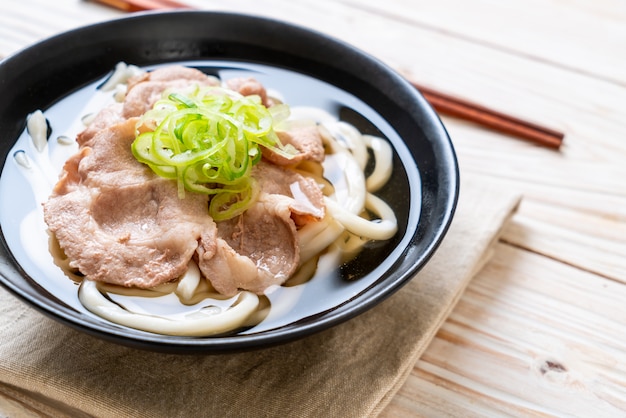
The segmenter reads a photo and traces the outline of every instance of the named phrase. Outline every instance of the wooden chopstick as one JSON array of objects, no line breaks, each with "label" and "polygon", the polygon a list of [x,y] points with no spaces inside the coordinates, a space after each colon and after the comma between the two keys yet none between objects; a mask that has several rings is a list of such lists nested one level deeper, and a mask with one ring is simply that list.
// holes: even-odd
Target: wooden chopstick
[{"label": "wooden chopstick", "polygon": [[410,81],[413,86],[421,92],[424,97],[438,113],[459,118],[482,125],[502,133],[531,141],[543,146],[559,150],[564,137],[564,133],[509,115],[466,100],[442,93]]},{"label": "wooden chopstick", "polygon": [[91,1],[115,8],[127,12],[135,12],[152,10],[163,9],[190,9],[193,7],[173,0],[91,0]]},{"label": "wooden chopstick", "polygon": [[[439,92],[409,80],[414,87],[419,90],[436,111],[442,114],[459,118],[481,125],[502,133],[531,141],[543,146],[559,150],[564,137],[563,133],[503,113],[463,99]],[[149,10],[178,8],[191,9],[192,7],[173,0],[90,0],[92,1],[116,8],[128,12],[145,11]]]}]

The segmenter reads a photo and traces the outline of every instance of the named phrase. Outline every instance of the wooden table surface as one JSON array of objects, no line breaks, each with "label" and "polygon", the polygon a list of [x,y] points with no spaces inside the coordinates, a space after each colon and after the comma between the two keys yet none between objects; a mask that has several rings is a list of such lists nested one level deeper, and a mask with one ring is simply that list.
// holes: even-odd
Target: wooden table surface
[{"label": "wooden table surface", "polygon": [[[409,416],[626,416],[626,3],[622,0],[469,0],[298,0],[188,0],[191,5],[213,10],[239,11],[278,18],[323,31],[363,49],[422,84],[560,130],[567,134],[560,152],[547,149],[452,118],[443,118],[456,148],[462,173],[515,188],[524,194],[522,205],[497,245],[493,260],[478,274],[409,377],[382,415],[386,417]],[[112,9],[80,0],[2,0],[0,7],[0,56],[9,54],[44,37],[72,27],[121,15]],[[6,399],[5,416],[20,409]]]}]

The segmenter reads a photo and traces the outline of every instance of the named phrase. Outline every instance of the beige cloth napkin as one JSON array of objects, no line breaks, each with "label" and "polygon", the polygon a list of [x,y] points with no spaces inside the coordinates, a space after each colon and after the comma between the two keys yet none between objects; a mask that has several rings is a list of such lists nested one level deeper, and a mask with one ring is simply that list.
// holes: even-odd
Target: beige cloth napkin
[{"label": "beige cloth napkin", "polygon": [[457,214],[442,245],[428,265],[408,284],[387,300],[356,318],[326,331],[285,345],[244,353],[221,355],[179,355],[148,352],[111,344],[78,332],[45,317],[0,288],[0,392],[38,412],[54,416],[143,417],[249,416],[348,417],[376,416],[404,382],[418,359],[456,303],[471,278],[487,260],[491,245],[519,202],[519,195],[480,182],[463,180]]}]

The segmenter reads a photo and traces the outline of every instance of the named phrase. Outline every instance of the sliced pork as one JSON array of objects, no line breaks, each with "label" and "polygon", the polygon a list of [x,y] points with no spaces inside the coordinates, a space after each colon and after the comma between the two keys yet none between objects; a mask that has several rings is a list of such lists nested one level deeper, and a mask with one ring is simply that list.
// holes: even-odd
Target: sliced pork
[{"label": "sliced pork", "polygon": [[325,154],[322,139],[317,126],[302,126],[286,131],[276,131],[279,139],[283,145],[292,145],[299,153],[292,158],[287,158],[267,148],[263,148],[263,157],[274,164],[284,166],[297,164],[302,161],[306,161],[323,162]]},{"label": "sliced pork", "polygon": [[132,77],[128,80],[127,85],[128,91],[138,84],[149,81],[162,82],[166,82],[180,80],[188,80],[190,83],[196,81],[202,84],[208,83],[212,85],[216,85],[220,83],[216,78],[209,76],[198,70],[193,68],[177,65],[173,65],[164,67]]},{"label": "sliced pork", "polygon": [[297,268],[299,261],[299,248],[297,244],[296,228],[286,201],[274,195],[262,194],[259,200],[242,215],[236,218],[218,223],[218,239],[214,242],[205,243],[203,240],[198,248],[198,264],[204,276],[208,278],[215,289],[220,293],[231,296],[241,288],[260,294],[273,285],[279,285],[286,281]]},{"label": "sliced pork", "polygon": [[215,226],[206,215],[206,203],[199,199],[178,199],[176,187],[167,182],[156,179],[150,182],[120,187],[97,189],[81,186],[69,193],[51,198],[45,206],[46,222],[70,260],[70,266],[76,268],[89,279],[129,287],[150,288],[177,278],[186,272],[188,264],[195,252],[200,239],[207,241],[214,240]]},{"label": "sliced pork", "polygon": [[261,189],[258,201],[242,215],[230,220],[217,223],[218,239],[215,243],[201,241],[198,251],[199,266],[204,276],[208,278],[216,290],[226,295],[234,295],[238,289],[246,289],[260,294],[272,286],[280,285],[294,273],[299,264],[299,248],[297,240],[297,225],[319,220],[324,217],[323,196],[317,184],[312,180],[293,171],[262,162],[253,168],[253,176]]},{"label": "sliced pork", "polygon": [[156,176],[145,166],[136,161],[130,152],[130,144],[134,138],[135,121],[131,119],[103,130],[92,138],[92,147],[85,147],[65,164],[64,172],[49,200],[44,205],[44,219],[70,261],[70,265],[90,279],[125,286],[148,288],[176,279],[186,271],[188,263],[195,253],[199,240],[215,240],[216,226],[207,215],[207,196],[190,193],[185,199],[179,199],[176,183]]},{"label": "sliced pork", "polygon": [[324,198],[320,188],[314,180],[303,176],[295,171],[271,164],[262,162],[253,168],[252,175],[256,180],[262,192],[269,194],[281,196],[287,199],[287,205],[291,211],[292,217],[297,225],[300,226],[313,221],[320,220],[324,217],[325,213]]},{"label": "sliced pork", "polygon": [[[195,259],[204,275],[218,291],[226,295],[234,295],[240,290],[249,290],[260,294],[275,285],[280,285],[291,276],[299,265],[298,226],[324,218],[325,212],[321,190],[315,182],[290,169],[272,164],[271,157],[252,168],[252,174],[260,188],[258,200],[243,215],[216,224],[208,214],[208,196],[189,192],[180,200],[176,182],[156,176],[149,167],[138,162],[131,153],[131,145],[135,138],[138,118],[160,98],[164,90],[201,84],[214,85],[216,80],[196,70],[175,66],[161,69],[130,79],[124,103],[104,109],[96,117],[91,125],[78,136],[79,152],[68,160],[50,199],[44,205],[45,221],[74,267],[90,279],[129,287],[150,288],[176,279],[184,273],[190,260]],[[318,131],[311,130],[286,133],[281,139],[302,151],[312,161],[323,161],[323,151]],[[238,79],[228,84],[243,94],[258,94],[267,99],[264,87],[254,80]]]},{"label": "sliced pork", "polygon": [[268,96],[265,88],[260,82],[253,78],[240,77],[227,80],[226,85],[228,88],[237,92],[244,96],[258,95],[261,99],[262,104],[268,107],[272,106],[273,102]]},{"label": "sliced pork", "polygon": [[123,105],[120,103],[116,103],[106,107],[99,112],[88,126],[81,132],[77,136],[77,143],[81,146],[90,146],[89,142],[94,135],[103,129],[124,121],[125,119],[122,115]]},{"label": "sliced pork", "polygon": [[200,71],[195,69],[179,66],[170,66],[161,68],[136,77],[129,80],[128,87],[122,113],[124,117],[129,118],[141,115],[152,108],[155,103],[161,98],[164,91],[169,90],[187,88],[194,85],[201,86],[215,86],[220,84],[216,78],[208,76]]}]

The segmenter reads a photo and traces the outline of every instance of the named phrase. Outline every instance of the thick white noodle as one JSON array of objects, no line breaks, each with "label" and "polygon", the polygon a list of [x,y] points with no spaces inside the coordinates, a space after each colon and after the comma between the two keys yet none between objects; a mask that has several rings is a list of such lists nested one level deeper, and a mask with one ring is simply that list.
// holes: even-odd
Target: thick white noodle
[{"label": "thick white noodle", "polygon": [[17,163],[21,166],[26,169],[28,169],[32,168],[32,165],[29,158],[25,152],[21,150],[14,153],[14,158]]},{"label": "thick white noodle", "polygon": [[331,132],[336,130],[332,124],[325,124],[326,131],[321,130],[323,140],[333,153],[325,157],[329,160],[334,160],[343,174],[343,177],[346,183],[346,190],[335,187],[336,193],[335,198],[349,211],[356,214],[362,212],[365,202],[365,196],[366,192],[365,183],[365,175],[359,163],[350,150],[336,139]]},{"label": "thick white noodle", "polygon": [[347,229],[354,234],[375,240],[385,240],[391,238],[397,231],[397,221],[394,213],[385,202],[371,194],[367,193],[367,198],[366,207],[382,218],[380,220],[370,221],[346,210],[337,202],[330,198],[325,198],[326,207],[332,216]]},{"label": "thick white noodle", "polygon": [[[344,122],[323,124],[328,134],[323,136],[324,141],[335,154],[342,157],[341,166],[347,186],[347,194],[339,193],[325,198],[326,206],[332,217],[350,232],[361,237],[377,240],[385,240],[391,238],[397,231],[397,220],[393,211],[385,202],[371,193],[379,189],[387,182],[391,175],[392,169],[392,150],[390,145],[380,138],[369,135],[363,135],[354,127]],[[363,173],[369,157],[368,148],[373,151],[375,164],[371,175],[366,180]],[[359,216],[366,208],[379,216],[379,220],[370,221]],[[335,138],[340,135],[340,139]]]},{"label": "thick white noodle", "polygon": [[310,279],[315,273],[318,267],[318,257],[311,257],[308,261],[301,263],[297,270],[283,285],[290,286],[300,285],[309,281]]},{"label": "thick white noodle", "polygon": [[326,227],[321,229],[318,234],[314,235],[308,240],[304,242],[300,241],[300,263],[306,262],[317,255],[336,240],[342,234],[345,229],[343,226],[333,219],[327,219],[326,223]]},{"label": "thick white noodle", "polygon": [[192,299],[199,284],[201,279],[201,273],[196,263],[193,260],[188,263],[188,268],[186,273],[180,278],[175,292],[183,303],[189,303]]},{"label": "thick white noodle", "polygon": [[109,78],[100,88],[103,91],[111,91],[115,89],[117,85],[121,84],[125,84],[132,76],[138,75],[143,73],[145,71],[134,65],[129,65],[123,62],[119,62],[116,66],[112,74]]},{"label": "thick white noodle", "polygon": [[41,110],[37,110],[27,116],[27,128],[28,132],[37,151],[42,152],[46,148],[47,144],[47,138],[48,126],[46,118],[43,114]]},{"label": "thick white noodle", "polygon": [[369,135],[363,135],[362,137],[367,146],[373,151],[375,163],[374,169],[367,179],[366,184],[367,190],[372,193],[378,191],[381,187],[385,185],[391,176],[392,172],[392,168],[393,152],[390,144],[381,138]]},{"label": "thick white noodle", "polygon": [[329,226],[330,221],[331,221],[330,217],[326,217],[318,222],[314,222],[306,224],[297,231],[298,235],[298,240],[301,244],[310,242],[320,233]]},{"label": "thick white noodle", "polygon": [[259,304],[259,297],[251,292],[244,291],[240,293],[236,304],[225,310],[217,308],[204,311],[197,311],[183,318],[175,319],[160,316],[136,313],[127,310],[109,300],[99,291],[96,282],[84,279],[79,288],[79,298],[82,304],[91,312],[114,323],[150,332],[168,335],[199,336],[208,336],[230,331],[239,327],[255,312]]},{"label": "thick white noodle", "polygon": [[380,239],[390,239],[397,231],[397,219],[394,212],[386,202],[372,193],[368,193],[366,200],[366,208],[373,213],[379,216],[381,220],[381,222],[374,221],[375,224],[386,224],[385,228],[389,228],[387,234],[387,238],[377,238]]},{"label": "thick white noodle", "polygon": [[119,84],[115,86],[113,96],[116,102],[120,103],[124,101],[127,91],[127,85],[125,84]]},{"label": "thick white noodle", "polygon": [[342,153],[345,158],[342,162],[342,169],[347,186],[347,193],[343,194],[336,193],[337,199],[347,211],[356,214],[362,212],[365,204],[366,195],[365,178],[363,170],[359,166],[357,161],[352,157],[350,153],[345,151]]},{"label": "thick white noodle", "polygon": [[346,149],[350,151],[362,171],[364,170],[369,158],[366,145],[362,139],[362,134],[352,125],[341,121],[336,123],[335,127],[331,132],[337,136],[340,144],[342,144]]}]

